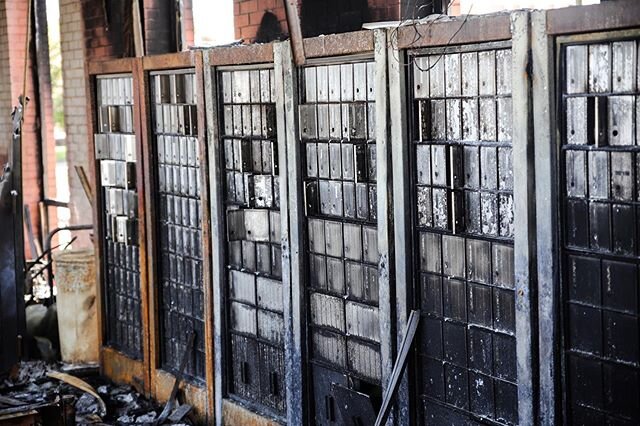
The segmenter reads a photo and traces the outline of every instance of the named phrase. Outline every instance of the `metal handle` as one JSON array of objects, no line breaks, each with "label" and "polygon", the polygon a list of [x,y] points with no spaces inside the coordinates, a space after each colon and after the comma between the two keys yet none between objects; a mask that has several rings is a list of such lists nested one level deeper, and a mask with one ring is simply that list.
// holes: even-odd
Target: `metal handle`
[{"label": "metal handle", "polygon": [[271,166],[272,174],[275,176],[279,175],[278,158],[277,160],[278,154],[277,142],[272,140],[271,143]]},{"label": "metal handle", "polygon": [[463,184],[462,180],[463,178],[463,174],[461,168],[462,161],[462,157],[460,147],[455,145],[450,145],[448,151],[448,159],[447,163],[449,170],[449,185],[450,189],[455,189],[460,188]]},{"label": "metal handle", "polygon": [[243,361],[241,365],[241,379],[244,384],[249,384],[249,367],[248,362],[244,361]]},{"label": "metal handle", "polygon": [[463,186],[463,176],[461,164],[462,164],[462,158],[460,147],[452,144],[447,151],[448,180],[448,184],[450,195],[450,220],[452,233],[457,234],[463,231],[464,223],[464,209],[462,197],[462,193],[456,190]]},{"label": "metal handle", "polygon": [[462,193],[458,191],[452,191],[450,192],[451,228],[453,234],[458,234],[464,231],[464,208],[462,200]]},{"label": "metal handle", "polygon": [[269,384],[269,389],[271,394],[274,395],[278,395],[278,377],[277,372],[273,371],[271,373],[270,371]]},{"label": "metal handle", "polygon": [[354,174],[355,183],[366,182],[366,148],[364,144],[354,144],[353,147]]},{"label": "metal handle", "polygon": [[334,398],[330,395],[326,395],[325,398],[325,409],[326,419],[331,422],[335,422]]},{"label": "metal handle", "polygon": [[587,97],[587,116],[589,133],[588,138],[588,142],[598,147],[607,146],[608,144],[608,96]]}]

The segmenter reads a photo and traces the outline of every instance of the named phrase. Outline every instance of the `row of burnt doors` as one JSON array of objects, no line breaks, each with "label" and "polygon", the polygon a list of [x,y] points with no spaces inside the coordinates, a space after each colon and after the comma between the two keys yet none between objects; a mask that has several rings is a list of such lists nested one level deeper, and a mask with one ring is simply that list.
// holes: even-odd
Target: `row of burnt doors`
[{"label": "row of burnt doors", "polygon": [[[214,303],[220,360],[215,373],[224,375],[222,395],[278,421],[297,419],[318,425],[366,424],[381,404],[393,361],[396,286],[405,286],[421,318],[409,369],[415,420],[422,424],[517,424],[519,420],[519,361],[518,348],[514,237],[519,222],[513,205],[528,194],[514,192],[514,170],[516,146],[530,141],[514,139],[513,117],[524,100],[513,96],[519,75],[510,41],[407,52],[406,74],[407,138],[407,201],[410,208],[410,282],[400,283],[389,277],[391,216],[388,196],[393,145],[388,144],[388,106],[387,63],[399,58],[385,55],[326,58],[295,69],[286,49],[279,49],[273,64],[213,68],[207,94],[200,94],[193,69],[150,72],[151,145],[158,244],[157,284],[161,367],[175,373],[186,350],[188,381],[205,383],[205,292],[202,226],[206,208],[224,232],[212,236],[212,252],[224,271],[213,282],[221,299]],[[558,234],[560,238],[562,385],[568,422],[633,424],[639,421],[640,368],[638,310],[640,154],[638,43],[635,38],[558,44]],[[98,76],[98,123],[95,145],[102,185],[105,258],[103,262],[107,344],[135,359],[142,356],[136,195],[134,130],[129,120],[134,108],[129,75]],[[213,101],[209,149],[217,154],[199,152],[197,100],[201,95]],[[222,195],[202,204],[200,165],[209,160],[210,186]]]}]

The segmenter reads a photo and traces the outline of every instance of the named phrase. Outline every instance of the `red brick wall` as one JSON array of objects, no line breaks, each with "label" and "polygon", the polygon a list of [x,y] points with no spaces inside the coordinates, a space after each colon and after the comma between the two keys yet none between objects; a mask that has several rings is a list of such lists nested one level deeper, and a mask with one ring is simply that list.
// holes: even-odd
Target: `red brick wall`
[{"label": "red brick wall", "polygon": [[[282,26],[284,32],[288,33],[284,6],[282,0],[234,0],[234,15],[235,37],[238,39],[243,38],[246,44],[253,42],[259,27],[260,22],[265,12],[269,11],[275,14],[278,18]],[[369,11],[372,21],[400,20],[400,0],[369,0]],[[301,4],[303,0],[299,0],[299,10]]]},{"label": "red brick wall", "polygon": [[371,19],[371,21],[395,21],[401,19],[400,14],[400,0],[369,0],[369,8]]},{"label": "red brick wall", "polygon": [[[39,106],[36,101],[33,65],[29,59],[28,65],[26,93],[31,99],[25,112],[23,128],[22,149],[23,201],[30,209],[34,232],[38,236],[40,228],[38,203],[43,197],[45,184],[48,197],[55,197],[55,142],[52,137],[46,139],[44,151],[52,154],[43,158],[40,145]],[[0,125],[5,147],[10,142],[11,124],[9,114],[23,90],[25,50],[25,40],[27,33],[27,12],[28,2],[21,0],[8,0],[1,2],[0,17],[0,50],[2,54],[0,58],[0,70],[4,76],[0,91],[0,114],[2,118]],[[43,172],[42,167],[43,161],[48,172],[48,180],[43,185],[42,178]],[[27,258],[36,256],[30,250],[27,243],[26,254]],[[43,121],[50,124],[53,117],[49,116]],[[55,221],[55,214],[51,217]]]},{"label": "red brick wall", "polygon": [[107,59],[114,56],[112,45],[108,34],[112,34],[106,30],[106,21],[102,2],[97,2],[93,0],[82,0],[82,7],[84,26],[84,36],[87,58],[89,60]]},{"label": "red brick wall", "polygon": [[[89,154],[88,150],[89,142],[87,131],[86,75],[85,67],[87,43],[86,45],[83,4],[87,0],[60,0],[60,35],[63,85],[64,89],[63,96],[64,119],[65,123],[67,155],[68,177],[70,194],[71,224],[84,224],[92,222],[91,207],[85,196],[80,182],[74,170],[74,165],[82,165],[89,173]],[[91,244],[85,233],[79,233],[79,237],[76,246],[85,246]]]},{"label": "red brick wall", "polygon": [[[74,169],[74,165],[83,165],[88,173],[91,155],[89,148],[90,137],[87,126],[86,65],[89,61],[104,59],[115,56],[120,56],[122,52],[114,52],[113,44],[110,38],[110,32],[106,31],[102,2],[93,0],[60,0],[61,56],[62,60],[64,95],[64,108],[71,215],[71,224],[86,224],[92,221],[91,209]],[[141,0],[143,11],[146,54],[166,52],[169,47],[166,39],[170,32],[168,17],[163,10],[170,3],[166,0]],[[185,12],[183,18],[187,46],[193,43],[193,24],[190,10],[191,0],[184,0]],[[77,245],[89,245],[89,240],[85,233],[81,233]],[[2,63],[2,54],[0,50],[0,68]]]},{"label": "red brick wall", "polygon": [[184,43],[183,50],[186,50],[189,46],[193,46],[194,42],[194,26],[193,19],[192,0],[183,0],[183,14],[182,19],[183,31]]},{"label": "red brick wall", "polygon": [[[10,75],[8,28],[7,23],[6,2],[0,2],[0,75],[6,76]],[[8,137],[11,133],[11,119],[8,113],[0,114],[0,134],[7,136],[0,139],[0,165],[4,165],[7,160],[10,138]],[[6,112],[10,111],[12,103],[11,83],[10,78],[0,78],[0,108]]]},{"label": "red brick wall", "polygon": [[276,15],[282,27],[284,33],[288,33],[285,10],[283,0],[234,0],[234,19],[235,35],[236,39],[243,39],[248,43],[253,42],[255,37],[264,13],[268,11]]}]

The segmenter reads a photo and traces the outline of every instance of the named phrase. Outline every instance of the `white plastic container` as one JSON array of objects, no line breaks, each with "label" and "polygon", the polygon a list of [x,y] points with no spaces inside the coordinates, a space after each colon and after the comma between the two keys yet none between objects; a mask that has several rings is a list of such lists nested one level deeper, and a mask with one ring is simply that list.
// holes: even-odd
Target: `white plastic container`
[{"label": "white plastic container", "polygon": [[70,250],[54,253],[55,280],[57,288],[58,327],[59,331],[61,355],[63,362],[77,364],[97,363],[99,359],[98,324],[96,301],[95,257],[92,249]]}]

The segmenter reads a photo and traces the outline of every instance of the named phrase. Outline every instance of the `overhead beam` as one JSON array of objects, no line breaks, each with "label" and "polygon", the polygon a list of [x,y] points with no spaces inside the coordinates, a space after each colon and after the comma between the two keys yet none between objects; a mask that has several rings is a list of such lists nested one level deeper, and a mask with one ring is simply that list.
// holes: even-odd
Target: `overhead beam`
[{"label": "overhead beam", "polygon": [[303,39],[301,28],[300,19],[297,2],[297,0],[284,0],[287,23],[289,30],[292,48],[295,64],[298,66],[304,65],[306,61]]}]

